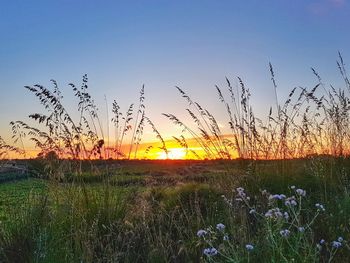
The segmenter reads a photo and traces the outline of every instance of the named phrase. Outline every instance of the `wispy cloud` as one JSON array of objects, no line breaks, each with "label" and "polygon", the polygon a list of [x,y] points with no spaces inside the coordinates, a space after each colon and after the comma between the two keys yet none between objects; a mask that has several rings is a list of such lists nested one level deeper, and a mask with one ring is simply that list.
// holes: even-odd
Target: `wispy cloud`
[{"label": "wispy cloud", "polygon": [[347,1],[348,0],[319,0],[310,4],[309,7],[310,12],[316,15],[325,15],[329,13],[331,11],[335,9],[339,9],[345,5]]},{"label": "wispy cloud", "polygon": [[332,5],[336,7],[340,7],[344,5],[346,2],[346,0],[329,0],[329,1]]}]

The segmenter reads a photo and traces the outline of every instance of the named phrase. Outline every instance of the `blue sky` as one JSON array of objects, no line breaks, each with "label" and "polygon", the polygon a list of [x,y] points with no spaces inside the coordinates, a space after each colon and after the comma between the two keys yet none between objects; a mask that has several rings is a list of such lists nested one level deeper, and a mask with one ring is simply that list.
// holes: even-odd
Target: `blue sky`
[{"label": "blue sky", "polygon": [[140,87],[145,83],[147,113],[165,136],[171,136],[176,130],[161,116],[161,112],[170,112],[185,117],[185,104],[174,88],[177,84],[219,117],[225,113],[216,96],[214,84],[224,87],[226,76],[232,80],[240,75],[252,92],[254,105],[258,112],[267,112],[270,104],[274,103],[273,91],[268,68],[269,61],[274,65],[278,85],[278,91],[281,101],[294,86],[311,86],[316,83],[309,67],[315,67],[327,83],[342,85],[336,66],[337,52],[341,51],[346,62],[350,60],[350,35],[347,30],[350,23],[350,1],[345,0],[293,1],[288,0],[250,1],[207,0],[189,1],[100,1],[56,0],[10,1],[1,0],[0,19],[0,135],[9,139],[9,121],[18,119],[25,120],[29,113],[41,111],[40,106],[33,97],[24,90],[23,86],[35,84],[50,85],[49,79],[57,80],[66,98],[67,108],[73,107],[72,94],[67,84],[72,82],[78,85],[84,73],[89,75],[90,90],[101,109],[101,117],[105,118],[104,94],[110,104],[115,98],[125,110],[131,102],[136,102]]}]

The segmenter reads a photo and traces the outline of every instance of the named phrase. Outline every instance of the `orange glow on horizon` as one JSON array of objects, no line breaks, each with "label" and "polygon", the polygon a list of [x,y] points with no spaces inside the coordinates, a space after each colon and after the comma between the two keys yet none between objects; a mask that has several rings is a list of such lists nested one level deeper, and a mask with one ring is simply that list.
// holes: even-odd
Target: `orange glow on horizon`
[{"label": "orange glow on horizon", "polygon": [[[204,151],[199,147],[193,143],[191,143],[192,139],[189,139],[189,147],[188,149],[180,147],[175,140],[167,140],[166,143],[168,154],[166,154],[164,150],[160,148],[159,142],[148,142],[142,143],[138,146],[138,150],[135,156],[134,148],[130,155],[130,159],[140,159],[138,160],[147,159],[154,160],[161,159],[159,160],[166,159],[193,159],[204,158]],[[25,148],[25,154],[21,154],[14,152],[9,152],[3,155],[1,159],[28,159],[37,158],[41,150],[34,148]],[[114,148],[105,148],[101,151],[104,152],[104,158],[106,159],[110,158],[115,159],[127,159],[130,147],[129,143],[121,146],[121,150],[124,154],[124,156],[116,156]],[[60,156],[63,158],[71,158],[71,156],[67,154],[67,156]],[[91,159],[98,159],[98,156],[95,157],[91,156]]]},{"label": "orange glow on horizon", "polygon": [[[130,144],[123,144],[120,149],[123,155],[117,154],[114,146],[115,142],[111,141],[105,143],[101,150],[103,159],[120,159],[118,160],[127,159],[142,160],[147,159],[151,160],[164,159],[202,159],[207,159],[207,152],[201,147],[196,140],[192,138],[186,140],[187,144],[187,148],[183,147],[175,140],[171,139],[165,140],[166,147],[168,152],[168,156],[161,147],[161,143],[158,141],[146,142],[140,143],[137,147],[137,152],[135,155],[136,145],[130,147]],[[25,155],[13,152],[9,152],[1,157],[4,159],[26,159],[37,158],[40,151],[40,149],[31,147],[25,147]],[[88,153],[82,153],[80,159],[99,159],[99,156],[93,156]],[[61,152],[60,158],[72,158],[71,154],[62,154]],[[232,152],[232,158],[238,157],[236,153]],[[129,155],[130,148],[131,150]],[[228,134],[227,138],[229,138]]]}]

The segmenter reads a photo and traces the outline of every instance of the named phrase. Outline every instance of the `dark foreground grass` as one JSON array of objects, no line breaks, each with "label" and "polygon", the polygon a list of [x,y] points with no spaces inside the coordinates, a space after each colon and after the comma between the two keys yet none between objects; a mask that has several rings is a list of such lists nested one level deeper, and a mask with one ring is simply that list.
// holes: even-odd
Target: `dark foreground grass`
[{"label": "dark foreground grass", "polygon": [[[257,161],[169,162],[130,162],[119,164],[107,173],[82,173],[87,178],[79,180],[71,175],[61,181],[33,180],[19,181],[0,185],[2,201],[1,211],[0,262],[230,262],[349,262],[350,251],[347,241],[350,237],[350,194],[350,160],[346,158],[313,157],[309,159],[274,161]],[[285,206],[285,200],[290,196],[295,196],[296,206]],[[325,211],[320,206],[316,207],[316,202],[324,207]]]}]

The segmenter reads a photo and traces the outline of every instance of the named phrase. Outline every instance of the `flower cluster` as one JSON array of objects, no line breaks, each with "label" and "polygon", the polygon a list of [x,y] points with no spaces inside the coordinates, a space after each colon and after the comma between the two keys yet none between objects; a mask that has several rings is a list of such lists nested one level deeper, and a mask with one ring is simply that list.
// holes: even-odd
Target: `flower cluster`
[{"label": "flower cluster", "polygon": [[301,227],[303,226],[299,227],[298,226],[298,231],[301,233],[305,232],[305,227]]},{"label": "flower cluster", "polygon": [[269,200],[282,200],[286,198],[286,195],[282,194],[273,194],[275,195],[271,195],[269,196]]},{"label": "flower cluster", "polygon": [[333,248],[337,249],[341,247],[344,240],[342,237],[338,237],[338,239],[334,241],[333,240],[331,244]]},{"label": "flower cluster", "polygon": [[225,225],[221,223],[220,223],[216,225],[216,229],[220,231],[223,231],[225,229]]},{"label": "flower cluster", "polygon": [[[229,236],[225,231],[226,227],[223,223],[218,223],[215,228],[209,226],[206,230],[202,229],[201,229],[197,231],[197,235],[200,239],[201,237],[201,242],[204,242],[207,246],[203,251],[203,255],[207,256],[208,257],[212,257],[224,252],[220,250],[221,247],[230,240]],[[246,251],[250,252],[254,249],[254,245],[250,243],[249,243],[245,245],[245,249]],[[219,241],[218,236],[222,236],[222,241],[226,241],[227,242],[221,244],[218,249],[218,247],[214,244],[218,241]],[[216,229],[217,231],[214,230]]]},{"label": "flower cluster", "polygon": [[[231,199],[221,196],[231,209],[237,209],[241,212],[242,206],[249,216],[248,220],[253,217],[263,223],[271,237],[267,237],[272,246],[278,246],[278,249],[283,249],[275,241],[285,242],[289,244],[294,244],[296,239],[301,240],[295,249],[296,253],[299,253],[299,248],[313,244],[313,232],[312,227],[320,213],[325,211],[324,205],[319,203],[314,204],[317,210],[312,217],[304,217],[304,213],[307,209],[302,206],[302,200],[306,197],[307,193],[304,189],[291,186],[290,188],[292,193],[289,197],[284,194],[271,194],[265,190],[261,191],[268,209],[260,211],[260,207],[267,207],[257,201],[255,206],[243,187],[236,188]],[[203,254],[208,257],[220,255],[226,258],[231,258],[231,252],[233,239],[226,231],[226,227],[223,223],[219,223],[214,227],[198,230],[197,235],[206,245]],[[332,259],[340,247],[345,246],[346,242],[341,236],[335,240],[327,243],[323,238],[316,245],[318,256],[323,249],[327,249],[329,257]],[[242,248],[245,252],[250,254],[255,249],[255,245],[247,242]],[[314,245],[307,249],[315,249]],[[235,200],[239,204],[237,207]],[[208,258],[209,261],[214,260]],[[305,222],[306,218],[309,221]]]},{"label": "flower cluster", "polygon": [[249,201],[250,199],[250,197],[245,193],[245,189],[241,187],[238,187],[237,189],[236,187],[237,195],[236,201]]},{"label": "flower cluster", "polygon": [[207,256],[214,256],[218,254],[218,252],[216,248],[212,247],[208,248],[206,248],[203,250],[203,254]]},{"label": "flower cluster", "polygon": [[251,244],[246,244],[246,246],[245,246],[248,251],[252,251],[254,248],[255,247]]},{"label": "flower cluster", "polygon": [[288,237],[290,234],[290,230],[286,229],[284,229],[280,231],[280,235],[283,237]]},{"label": "flower cluster", "polygon": [[270,209],[265,213],[265,217],[271,219],[278,219],[283,218],[284,214],[282,212],[279,208],[273,208],[271,209]]},{"label": "flower cluster", "polygon": [[288,207],[292,207],[297,206],[297,202],[295,196],[293,196],[286,198],[286,199],[284,204]]},{"label": "flower cluster", "polygon": [[323,205],[318,203],[316,203],[315,206],[317,209],[317,210],[321,211],[325,211],[325,209]]},{"label": "flower cluster", "polygon": [[250,209],[249,214],[253,214],[257,212],[256,211],[255,209]]},{"label": "flower cluster", "polygon": [[207,235],[209,233],[205,230],[202,230],[202,229],[198,231],[197,234],[198,237],[203,237]]},{"label": "flower cluster", "polygon": [[233,202],[230,200],[224,195],[220,196],[222,197],[225,203],[226,203],[231,207],[233,207]]},{"label": "flower cluster", "polygon": [[300,196],[301,196],[305,197],[306,195],[306,191],[302,189],[298,188],[300,189],[296,189],[296,193]]}]

